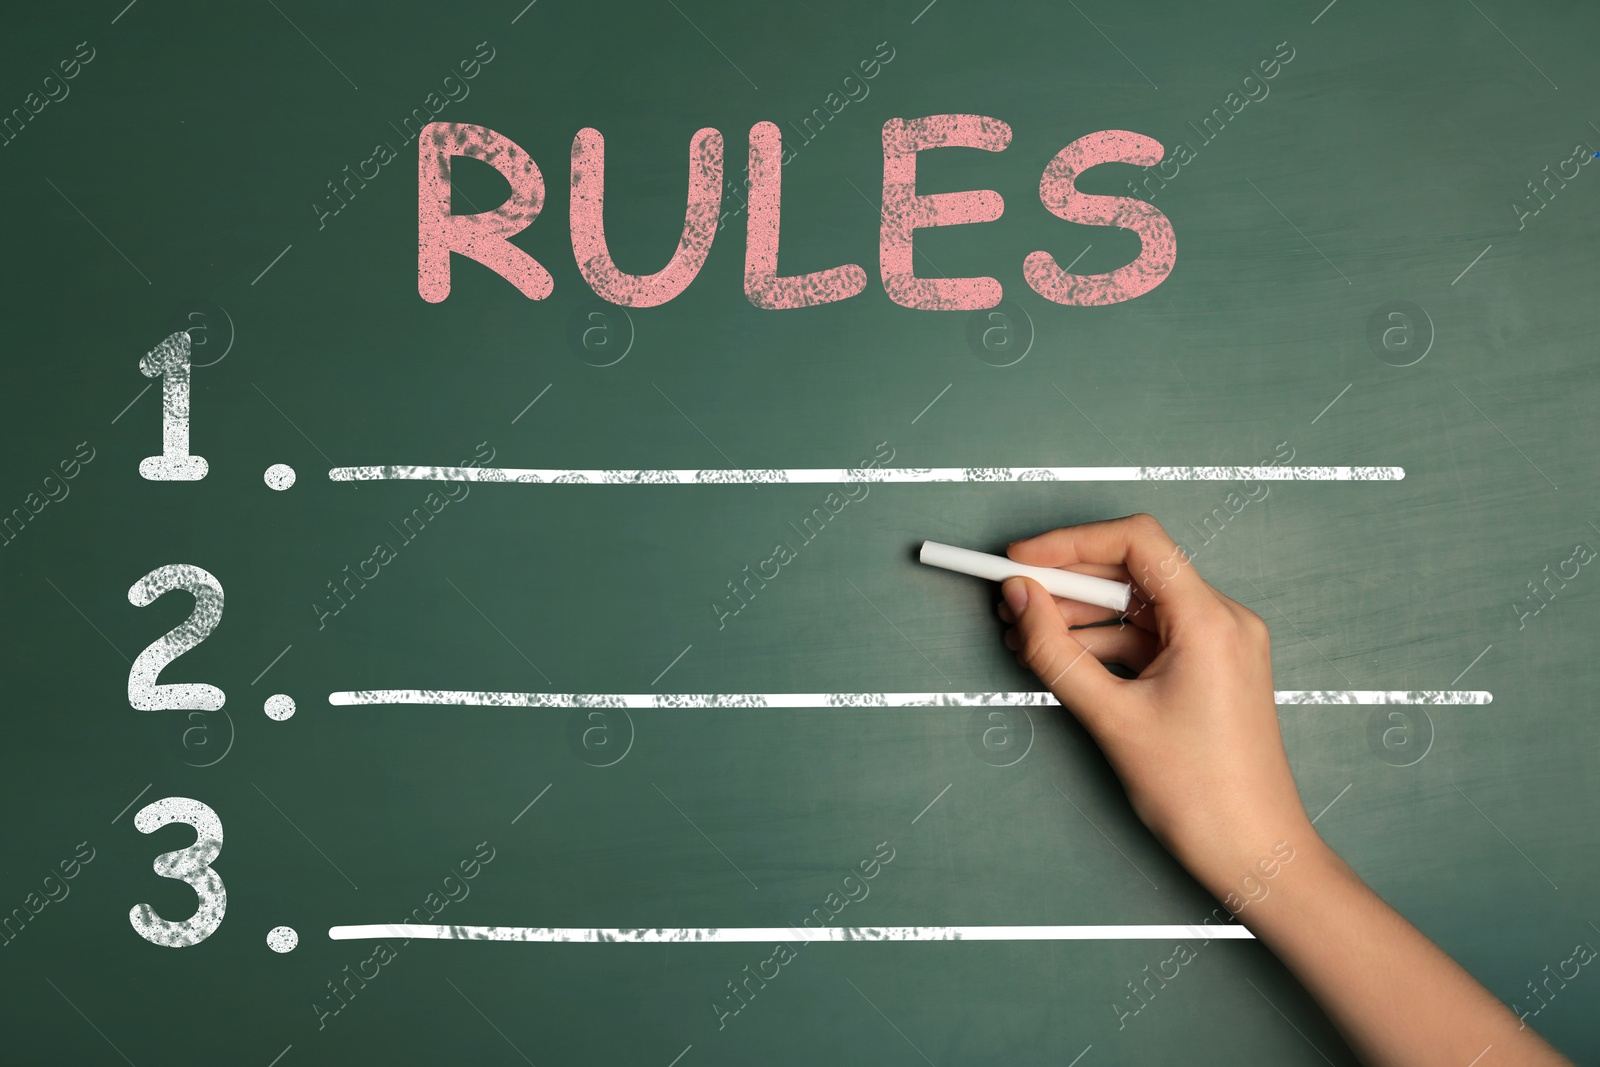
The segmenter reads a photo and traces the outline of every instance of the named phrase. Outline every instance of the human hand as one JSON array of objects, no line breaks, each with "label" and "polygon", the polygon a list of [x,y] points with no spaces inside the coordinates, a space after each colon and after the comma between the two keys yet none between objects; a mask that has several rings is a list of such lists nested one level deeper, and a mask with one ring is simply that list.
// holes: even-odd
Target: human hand
[{"label": "human hand", "polygon": [[[1279,841],[1297,849],[1321,845],[1300,800],[1282,743],[1273,694],[1269,631],[1260,617],[1205,583],[1183,551],[1150,514],[1060,528],[1010,545],[1006,554],[1018,563],[1066,569],[1132,583],[1135,590],[1120,624],[1086,629],[1068,629],[1120,618],[1113,611],[1053,596],[1026,577],[1006,580],[998,613],[1006,624],[1005,642],[1089,731],[1116,771],[1139,818],[1201,883],[1222,900]],[[1104,664],[1117,663],[1139,673],[1135,679],[1118,678]]]},{"label": "human hand", "polygon": [[[1363,1061],[1375,1067],[1476,1064],[1491,1047],[1498,1063],[1571,1065],[1455,962],[1376,895],[1317,835],[1302,805],[1283,748],[1273,695],[1269,633],[1261,618],[1205,583],[1182,550],[1153,517],[1141,514],[1054,530],[1008,546],[1012,560],[1130,582],[1135,591],[1121,624],[1070,629],[1120,618],[1105,609],[1054,597],[1029,578],[1010,578],[1002,585],[1006,643],[1088,729],[1119,776],[1137,814],[1185,867],[1283,961],[1322,1005]],[[1117,663],[1139,672],[1133,680],[1111,675],[1104,664]]]}]

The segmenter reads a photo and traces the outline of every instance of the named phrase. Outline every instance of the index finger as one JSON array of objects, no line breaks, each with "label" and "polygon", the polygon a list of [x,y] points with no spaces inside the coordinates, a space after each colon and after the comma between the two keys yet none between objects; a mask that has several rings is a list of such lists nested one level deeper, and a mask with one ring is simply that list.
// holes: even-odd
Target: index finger
[{"label": "index finger", "polygon": [[1141,513],[1121,518],[1092,522],[1054,530],[1010,544],[1006,553],[1011,560],[1036,566],[1057,567],[1079,564],[1124,564],[1142,600],[1160,609],[1162,617],[1177,621],[1219,601],[1210,586],[1200,577],[1189,557],[1152,515]]}]

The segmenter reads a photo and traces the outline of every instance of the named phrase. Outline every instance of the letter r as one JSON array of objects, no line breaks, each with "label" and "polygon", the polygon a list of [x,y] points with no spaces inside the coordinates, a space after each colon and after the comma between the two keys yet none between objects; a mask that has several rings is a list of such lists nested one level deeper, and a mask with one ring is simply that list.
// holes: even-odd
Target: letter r
[{"label": "letter r", "polygon": [[[509,238],[529,226],[542,209],[544,196],[542,175],[531,157],[509,138],[483,126],[436,122],[425,126],[418,138],[418,290],[424,301],[443,302],[451,288],[450,255],[454,251],[486,266],[510,282],[529,299],[544,299],[553,289],[552,276],[530,255],[510,243]],[[453,156],[470,156],[491,165],[511,184],[511,195],[499,206],[489,211],[461,215],[451,214],[451,165]]]}]

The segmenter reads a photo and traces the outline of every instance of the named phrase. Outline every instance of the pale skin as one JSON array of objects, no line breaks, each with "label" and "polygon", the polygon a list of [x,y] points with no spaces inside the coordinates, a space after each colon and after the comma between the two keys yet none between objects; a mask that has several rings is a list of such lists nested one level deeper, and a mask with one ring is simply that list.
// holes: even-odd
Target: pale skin
[{"label": "pale skin", "polygon": [[[1205,583],[1187,556],[1153,517],[1144,514],[1050,531],[1009,545],[1007,555],[1018,563],[1061,568],[1132,583],[1135,593],[1124,614],[1052,596],[1029,578],[1011,578],[1002,585],[1005,642],[1089,731],[1118,775],[1136,814],[1189,872],[1290,969],[1326,1012],[1359,1057],[1372,1067],[1572,1067],[1558,1052],[1365,884],[1318,835],[1301,801],[1282,742],[1273,693],[1269,632],[1262,618]],[[1294,851],[1289,863],[1259,866],[1283,842]],[[1107,663],[1124,665],[1139,676],[1125,680],[1106,670]],[[1122,625],[1069,629],[1122,618]]]}]

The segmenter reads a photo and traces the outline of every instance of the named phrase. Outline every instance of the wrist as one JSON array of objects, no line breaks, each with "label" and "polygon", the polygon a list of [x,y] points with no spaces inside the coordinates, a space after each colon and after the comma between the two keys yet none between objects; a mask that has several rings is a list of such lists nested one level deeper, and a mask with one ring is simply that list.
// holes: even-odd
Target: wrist
[{"label": "wrist", "polygon": [[1198,848],[1190,848],[1184,862],[1194,876],[1226,909],[1243,921],[1285,887],[1304,880],[1305,871],[1324,868],[1331,851],[1304,817],[1255,826],[1246,831],[1211,840]]}]

